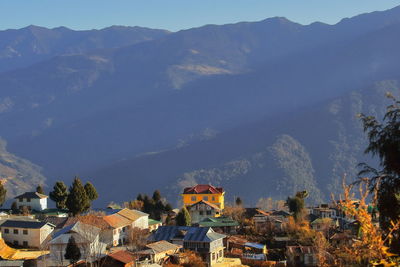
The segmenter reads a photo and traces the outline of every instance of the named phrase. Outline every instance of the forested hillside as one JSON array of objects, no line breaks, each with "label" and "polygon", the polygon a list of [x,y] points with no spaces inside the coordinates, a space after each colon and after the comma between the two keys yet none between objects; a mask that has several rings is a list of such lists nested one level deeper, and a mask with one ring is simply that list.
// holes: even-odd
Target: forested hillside
[{"label": "forested hillside", "polygon": [[[17,31],[0,32],[8,35],[0,45],[4,62],[16,56],[24,63],[0,73],[0,134],[9,144],[8,148],[12,153],[40,165],[50,185],[57,179],[71,179],[74,175],[89,176],[102,193],[109,192],[103,201],[120,200],[121,192],[134,195],[152,188],[168,188],[172,199],[182,186],[196,182],[209,182],[222,185],[235,195],[246,195],[252,203],[263,195],[285,198],[304,187],[312,193],[311,200],[327,199],[331,191],[336,192],[343,174],[354,178],[356,164],[363,160],[364,139],[356,113],[378,113],[385,108],[384,91],[397,92],[398,70],[400,66],[400,7],[386,11],[370,13],[343,20],[335,25],[317,23],[302,25],[283,18],[272,18],[257,22],[244,22],[226,25],[212,25],[171,33],[165,31],[136,28],[111,27],[100,31],[75,32],[63,28],[49,29],[31,27]],[[12,48],[19,53],[4,52],[14,43],[22,44]],[[125,184],[135,184],[135,189],[129,188]]]}]

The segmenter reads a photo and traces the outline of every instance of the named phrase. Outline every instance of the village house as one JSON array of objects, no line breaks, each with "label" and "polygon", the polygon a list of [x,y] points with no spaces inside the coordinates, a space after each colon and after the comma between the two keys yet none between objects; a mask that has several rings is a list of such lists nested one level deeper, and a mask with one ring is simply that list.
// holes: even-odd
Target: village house
[{"label": "village house", "polygon": [[185,249],[198,252],[205,262],[211,266],[223,260],[224,254],[224,250],[223,239],[227,236],[215,232],[211,227],[197,227],[175,226],[160,226],[156,232],[151,235],[148,239],[149,242],[155,242],[163,240],[182,246]]},{"label": "village house", "polygon": [[17,246],[35,248],[42,248],[50,235],[54,231],[55,226],[49,223],[37,221],[27,220],[7,220],[0,225],[3,239],[8,243]]},{"label": "village house", "polygon": [[17,207],[18,209],[22,209],[25,207],[30,211],[34,210],[37,211],[42,211],[47,209],[47,200],[48,196],[35,192],[27,192],[23,194],[16,197],[15,196]]},{"label": "village house", "polygon": [[93,214],[86,216],[82,216],[79,220],[84,223],[92,225],[97,227],[101,229],[100,236],[100,241],[106,244],[110,247],[123,245],[128,243],[130,235],[133,229],[137,229],[141,230],[148,229],[149,226],[148,221],[148,217],[149,215],[140,211],[125,208],[120,210],[113,210],[108,212],[108,215],[99,215]]},{"label": "village house", "polygon": [[66,248],[69,240],[72,235],[74,237],[75,241],[79,248],[81,253],[81,260],[88,262],[93,262],[104,256],[106,245],[100,241],[100,233],[101,229],[94,226],[83,223],[79,221],[75,223],[65,227],[53,235],[53,239],[49,242],[49,246],[50,254],[45,261],[46,266],[68,266],[70,261],[64,258]]},{"label": "village house", "polygon": [[185,188],[182,194],[181,193],[183,203],[186,207],[190,206],[202,200],[206,201],[217,206],[220,210],[224,210],[224,203],[225,193],[222,187],[215,187],[211,185],[200,184],[195,186]]},{"label": "village house", "polygon": [[289,267],[296,267],[300,266],[309,267],[317,267],[318,265],[318,257],[317,250],[315,247],[311,246],[289,246],[286,248],[286,252],[287,262]]},{"label": "village house", "polygon": [[133,253],[132,253],[128,251],[120,250],[109,254],[105,256],[98,262],[97,266],[108,267],[131,267],[135,266],[135,262],[136,258]]},{"label": "village house", "polygon": [[343,232],[335,233],[329,238],[330,242],[333,246],[339,247],[344,246],[349,246],[353,243],[355,238],[350,232],[346,231],[347,232]]},{"label": "village house", "polygon": [[191,222],[194,224],[199,222],[206,218],[211,217],[216,217],[220,216],[221,212],[221,210],[218,206],[207,201],[203,199],[191,205],[187,206],[187,209],[190,214],[191,218]]},{"label": "village house", "polygon": [[145,261],[149,263],[154,263],[162,265],[169,257],[170,256],[175,254],[178,253],[181,247],[180,245],[173,244],[167,241],[163,240],[160,241],[152,243],[146,245],[147,249],[134,253],[139,257],[137,258],[142,259]]},{"label": "village house", "polygon": [[265,244],[261,244],[252,242],[250,242],[244,238],[239,236],[231,236],[227,238],[226,243],[227,251],[231,254],[239,257],[247,259],[265,261],[267,258],[267,248]]}]

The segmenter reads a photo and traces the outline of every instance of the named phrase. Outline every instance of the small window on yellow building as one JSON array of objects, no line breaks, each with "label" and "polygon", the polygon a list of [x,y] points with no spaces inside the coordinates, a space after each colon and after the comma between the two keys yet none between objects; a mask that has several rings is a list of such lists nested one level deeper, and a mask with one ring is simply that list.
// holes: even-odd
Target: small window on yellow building
[{"label": "small window on yellow building", "polygon": [[216,199],[214,195],[212,198],[212,201],[215,201]]},{"label": "small window on yellow building", "polygon": [[203,200],[208,201],[208,196],[203,196]]},{"label": "small window on yellow building", "polygon": [[196,196],[192,196],[191,199],[192,201],[196,201]]}]

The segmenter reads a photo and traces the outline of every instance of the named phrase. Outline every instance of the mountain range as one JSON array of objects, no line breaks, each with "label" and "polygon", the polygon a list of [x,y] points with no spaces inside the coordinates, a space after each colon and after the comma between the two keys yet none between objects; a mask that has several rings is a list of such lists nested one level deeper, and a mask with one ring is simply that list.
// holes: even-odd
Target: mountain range
[{"label": "mountain range", "polygon": [[330,192],[340,192],[340,179],[345,172],[351,180],[356,175],[356,163],[370,159],[362,155],[366,140],[356,114],[360,112],[381,116],[388,102],[384,97],[386,90],[398,94],[400,58],[400,7],[389,10],[360,15],[332,25],[317,22],[309,25],[301,25],[280,17],[272,18],[257,22],[244,22],[226,25],[211,25],[175,32],[134,27],[112,27],[101,30],[75,31],[64,28],[48,29],[34,26],[0,32],[0,128],[0,136],[8,141],[8,151],[41,166],[49,189],[56,180],[63,179],[70,181],[75,174],[91,180],[98,187],[101,197],[99,205],[107,202],[128,200],[140,192],[148,193],[158,187],[173,202],[183,186],[195,183],[211,183],[225,187],[231,197],[240,195],[251,205],[264,196],[284,198],[298,190],[306,189],[311,192],[310,201],[328,200]]}]

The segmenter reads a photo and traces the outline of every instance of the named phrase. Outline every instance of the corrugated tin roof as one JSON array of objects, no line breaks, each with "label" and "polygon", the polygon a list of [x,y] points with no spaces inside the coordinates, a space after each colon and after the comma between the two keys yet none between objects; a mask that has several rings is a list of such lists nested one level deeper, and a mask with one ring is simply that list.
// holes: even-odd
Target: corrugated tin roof
[{"label": "corrugated tin roof", "polygon": [[35,229],[39,229],[48,224],[49,225],[52,227],[54,227],[56,226],[52,224],[47,222],[34,221],[20,220],[6,220],[6,221],[2,223],[0,227],[11,227],[16,228]]},{"label": "corrugated tin roof", "polygon": [[248,247],[259,249],[264,249],[265,245],[257,243],[247,242],[244,244],[247,248]]},{"label": "corrugated tin roof", "polygon": [[208,217],[199,222],[199,225],[203,227],[224,227],[235,226],[239,226],[239,223],[236,221],[228,217]]},{"label": "corrugated tin roof", "polygon": [[127,226],[132,224],[132,220],[129,219],[117,213],[115,214],[114,214],[106,216],[103,217],[103,220],[109,224],[112,228],[118,228]]},{"label": "corrugated tin roof", "polygon": [[215,187],[211,185],[205,184],[198,184],[198,185],[191,187],[189,187],[185,188],[183,194],[220,194],[224,192],[224,191],[222,187]]},{"label": "corrugated tin roof", "polygon": [[136,210],[133,210],[125,208],[121,210],[116,213],[118,214],[125,217],[134,222],[135,221],[140,218],[145,216],[149,216],[149,214]]},{"label": "corrugated tin roof", "polygon": [[14,199],[23,198],[30,198],[37,199],[48,198],[48,196],[46,195],[35,192],[26,192],[23,194],[15,197]]},{"label": "corrugated tin roof", "polygon": [[52,243],[57,243],[56,239],[62,235],[72,233],[76,233],[86,240],[91,242],[92,241],[98,236],[101,230],[100,228],[87,224],[83,223],[79,221],[75,223],[65,227],[53,235]]},{"label": "corrugated tin roof", "polygon": [[162,240],[160,241],[148,244],[145,246],[151,249],[156,253],[159,253],[172,250],[177,250],[181,247],[164,240]]},{"label": "corrugated tin roof", "polygon": [[169,241],[179,239],[186,241],[209,242],[225,237],[225,235],[220,234],[216,233],[209,227],[199,227],[177,226],[160,226],[155,233],[152,234],[149,238],[150,241],[159,241],[164,240]]},{"label": "corrugated tin roof", "polygon": [[131,253],[127,251],[125,251],[121,250],[110,254],[108,254],[108,256],[116,260],[126,264],[133,262],[135,259],[134,255]]}]

